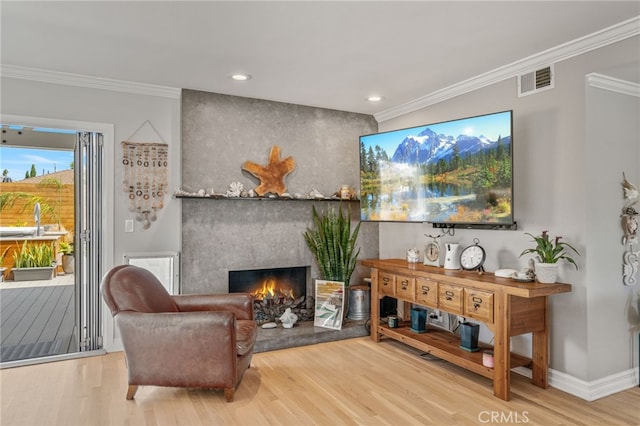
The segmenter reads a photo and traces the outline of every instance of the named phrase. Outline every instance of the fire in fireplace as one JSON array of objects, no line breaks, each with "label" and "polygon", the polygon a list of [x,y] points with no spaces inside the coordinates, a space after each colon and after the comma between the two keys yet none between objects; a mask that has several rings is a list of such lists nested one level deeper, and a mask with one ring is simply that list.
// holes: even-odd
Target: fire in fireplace
[{"label": "fire in fireplace", "polygon": [[274,322],[289,308],[298,315],[300,321],[313,320],[313,298],[307,296],[307,281],[309,267],[296,267],[261,269],[229,271],[229,292],[246,292],[255,295],[254,308],[255,319],[260,323]]}]

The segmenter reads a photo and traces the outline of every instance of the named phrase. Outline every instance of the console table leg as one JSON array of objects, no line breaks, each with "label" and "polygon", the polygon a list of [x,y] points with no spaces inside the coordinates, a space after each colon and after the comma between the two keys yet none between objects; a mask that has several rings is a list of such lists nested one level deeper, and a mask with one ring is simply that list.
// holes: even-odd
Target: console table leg
[{"label": "console table leg", "polygon": [[547,301],[545,295],[544,300],[544,314],[543,329],[532,332],[532,383],[535,385],[545,389],[549,387],[548,382],[547,369],[548,371],[549,346],[548,323]]},{"label": "console table leg", "polygon": [[378,270],[375,268],[371,268],[371,301],[370,316],[371,320],[370,327],[370,333],[371,339],[375,342],[380,342],[380,336],[378,332],[380,319],[380,299],[385,296],[379,294],[378,289]]},{"label": "console table leg", "polygon": [[494,307],[496,310],[496,319],[494,333],[494,375],[493,379],[494,395],[495,396],[506,401],[510,400],[510,334],[509,330],[510,326],[510,320],[509,295],[504,293],[494,293]]}]

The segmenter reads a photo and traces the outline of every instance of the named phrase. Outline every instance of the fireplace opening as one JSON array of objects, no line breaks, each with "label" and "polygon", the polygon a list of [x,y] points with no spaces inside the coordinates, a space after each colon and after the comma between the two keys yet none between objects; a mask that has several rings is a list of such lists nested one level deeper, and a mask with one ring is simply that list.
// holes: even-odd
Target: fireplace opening
[{"label": "fireplace opening", "polygon": [[254,294],[254,315],[257,323],[276,322],[288,307],[297,315],[299,321],[308,321],[313,320],[314,306],[312,297],[307,297],[308,266],[295,267],[260,269],[229,271],[229,293],[242,292]]}]

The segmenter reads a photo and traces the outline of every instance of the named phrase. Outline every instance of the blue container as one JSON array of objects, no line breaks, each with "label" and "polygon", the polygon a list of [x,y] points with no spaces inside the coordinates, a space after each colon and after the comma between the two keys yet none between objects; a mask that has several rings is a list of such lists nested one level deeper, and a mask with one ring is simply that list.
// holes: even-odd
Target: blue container
[{"label": "blue container", "polygon": [[426,310],[417,308],[413,308],[411,311],[411,329],[413,332],[422,333],[426,332]]},{"label": "blue container", "polygon": [[473,352],[479,351],[480,349],[478,346],[479,326],[478,324],[466,323],[460,323],[460,335],[461,341],[460,348],[466,351]]}]

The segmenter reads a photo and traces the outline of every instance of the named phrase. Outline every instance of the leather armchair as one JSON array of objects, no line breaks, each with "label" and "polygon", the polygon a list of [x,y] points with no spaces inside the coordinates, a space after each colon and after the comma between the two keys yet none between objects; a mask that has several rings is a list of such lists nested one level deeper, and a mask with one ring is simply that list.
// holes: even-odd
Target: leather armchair
[{"label": "leather armchair", "polygon": [[126,399],[132,400],[139,385],[149,385],[175,387],[197,387],[223,389],[227,401],[232,402],[236,388],[250,365],[257,334],[257,330],[253,315],[253,295],[242,293],[199,295],[170,295],[153,274],[145,269],[131,265],[121,265],[113,268],[104,277],[101,284],[102,295],[114,318],[122,340],[128,369],[128,387]]}]

